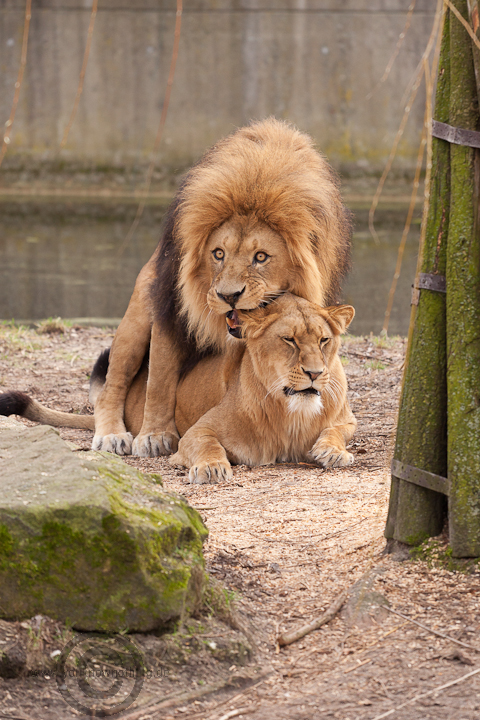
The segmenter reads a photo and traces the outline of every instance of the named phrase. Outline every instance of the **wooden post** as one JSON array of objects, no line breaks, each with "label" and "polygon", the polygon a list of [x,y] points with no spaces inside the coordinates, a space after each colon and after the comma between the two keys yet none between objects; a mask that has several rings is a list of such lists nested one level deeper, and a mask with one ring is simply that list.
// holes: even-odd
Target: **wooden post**
[{"label": "wooden post", "polygon": [[[447,408],[446,385],[446,302],[444,293],[423,289],[418,292],[418,306],[413,305],[400,406],[394,458],[402,463],[442,476],[447,474],[447,453],[446,420]],[[446,513],[446,496],[398,478],[392,474],[392,486],[385,536],[411,545],[417,545],[427,538],[441,533]],[[445,276],[447,237],[449,233],[450,182],[450,145],[446,142],[433,138],[432,172],[430,190],[430,204],[420,272]],[[443,31],[435,105],[435,120],[449,123],[450,63],[449,12],[447,11]]]},{"label": "wooden post", "polygon": [[[447,347],[448,427],[448,474],[451,484],[449,506],[450,528],[450,543],[455,557],[480,556],[480,226],[479,207],[480,177],[480,151],[462,145],[451,145],[451,206],[447,258]],[[451,80],[450,99],[450,125],[470,130],[479,130],[479,115],[471,39],[460,22],[452,16],[450,31]],[[463,17],[468,18],[466,0],[453,0]]]}]

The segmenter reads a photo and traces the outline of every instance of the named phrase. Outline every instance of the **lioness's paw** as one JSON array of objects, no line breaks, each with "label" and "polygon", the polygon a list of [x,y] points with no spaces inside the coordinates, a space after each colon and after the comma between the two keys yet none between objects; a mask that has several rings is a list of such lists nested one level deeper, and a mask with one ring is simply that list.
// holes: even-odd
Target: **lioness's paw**
[{"label": "lioness's paw", "polygon": [[313,447],[310,453],[314,460],[323,467],[344,467],[353,464],[354,460],[354,456],[346,450],[342,450],[338,448],[321,444],[318,444]]},{"label": "lioness's paw", "polygon": [[163,433],[138,435],[133,442],[133,455],[143,457],[153,457],[169,455],[177,451],[179,438],[171,432],[164,432]]},{"label": "lioness's paw", "polygon": [[103,451],[113,453],[120,455],[130,455],[132,452],[132,446],[133,438],[132,433],[126,433],[110,434],[103,436],[95,435],[92,442],[92,450],[99,451]]},{"label": "lioness's paw", "polygon": [[200,484],[216,483],[220,481],[225,481],[230,479],[234,476],[229,461],[219,461],[210,463],[204,462],[198,463],[192,466],[189,472],[189,479],[191,483]]}]

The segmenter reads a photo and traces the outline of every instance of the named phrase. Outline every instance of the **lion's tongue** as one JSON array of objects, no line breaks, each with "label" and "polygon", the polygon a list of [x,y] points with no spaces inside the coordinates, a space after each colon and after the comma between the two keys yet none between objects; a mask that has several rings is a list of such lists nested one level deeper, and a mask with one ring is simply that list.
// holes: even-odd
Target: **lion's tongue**
[{"label": "lion's tongue", "polygon": [[226,314],[226,319],[227,323],[230,328],[234,329],[240,325],[238,314],[236,310],[235,309]]}]

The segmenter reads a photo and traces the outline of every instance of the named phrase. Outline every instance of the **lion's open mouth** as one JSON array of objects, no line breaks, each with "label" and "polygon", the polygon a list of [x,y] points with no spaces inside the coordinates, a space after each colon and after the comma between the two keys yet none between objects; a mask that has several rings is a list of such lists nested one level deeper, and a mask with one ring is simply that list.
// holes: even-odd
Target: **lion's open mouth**
[{"label": "lion's open mouth", "polygon": [[226,313],[226,320],[228,328],[228,332],[234,337],[241,338],[241,325],[242,323],[238,315],[237,310],[234,309]]},{"label": "lion's open mouth", "polygon": [[310,395],[308,394],[320,396],[321,392],[311,386],[311,387],[301,390],[296,390],[290,387],[283,387],[283,391],[286,396],[291,396],[299,394]]}]

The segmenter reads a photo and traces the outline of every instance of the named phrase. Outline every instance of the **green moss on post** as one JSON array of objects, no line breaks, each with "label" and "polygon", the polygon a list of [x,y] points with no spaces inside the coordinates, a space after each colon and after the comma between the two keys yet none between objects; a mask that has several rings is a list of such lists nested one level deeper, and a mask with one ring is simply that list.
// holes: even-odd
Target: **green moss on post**
[{"label": "green moss on post", "polygon": [[[480,237],[479,214],[480,168],[479,151],[463,146],[451,145],[452,186],[451,191],[451,212],[447,259],[447,348],[448,358],[447,375],[448,397],[448,475],[451,481],[451,491],[449,508],[450,522],[450,543],[455,557],[480,556]],[[479,114],[471,42],[465,29],[457,19],[452,18],[450,32],[451,68],[450,124],[475,131],[479,129]],[[464,17],[468,17],[466,0],[453,0]]]},{"label": "green moss on post", "polygon": [[[447,410],[446,385],[446,302],[444,293],[421,289],[417,307],[413,306],[410,332],[400,406],[394,458],[399,461],[442,476],[446,476],[447,464],[446,414]],[[427,538],[441,533],[446,510],[446,497],[440,494],[393,477],[385,536],[412,545],[418,545]],[[430,204],[420,272],[444,275],[446,266],[446,248],[449,229],[450,181],[450,148],[449,143],[433,138],[432,174],[430,188]],[[450,64],[449,17],[447,12],[443,33],[435,107],[435,119],[449,123]]]}]

